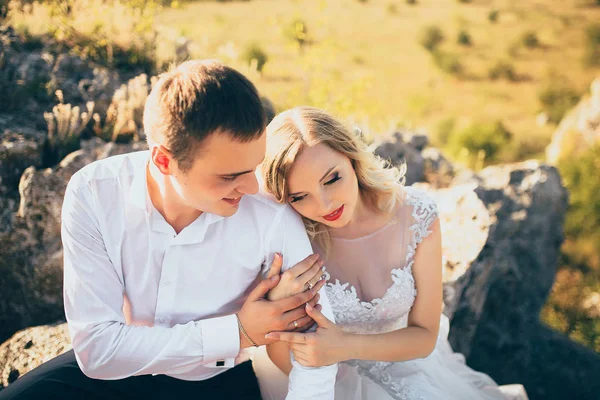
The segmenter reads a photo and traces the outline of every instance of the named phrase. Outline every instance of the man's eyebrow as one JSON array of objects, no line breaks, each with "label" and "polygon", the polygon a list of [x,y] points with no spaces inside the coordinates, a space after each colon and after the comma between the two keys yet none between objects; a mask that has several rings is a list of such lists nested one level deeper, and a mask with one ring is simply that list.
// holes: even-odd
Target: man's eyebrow
[{"label": "man's eyebrow", "polygon": [[[319,181],[320,182],[321,182],[338,166],[336,165],[327,170],[327,171]],[[296,192],[294,193],[289,193],[288,196],[295,196],[303,192]]]},{"label": "man's eyebrow", "polygon": [[245,171],[239,172],[227,174],[220,174],[217,176],[224,177],[235,177],[254,172],[254,170],[249,170]]}]

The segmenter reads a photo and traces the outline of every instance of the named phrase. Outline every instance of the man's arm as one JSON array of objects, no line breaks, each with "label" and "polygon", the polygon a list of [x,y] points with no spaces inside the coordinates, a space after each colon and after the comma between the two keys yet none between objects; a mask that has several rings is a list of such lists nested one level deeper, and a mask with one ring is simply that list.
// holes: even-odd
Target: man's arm
[{"label": "man's arm", "polygon": [[199,365],[214,366],[216,360],[224,359],[231,367],[240,347],[240,339],[235,315],[190,322],[172,327],[142,327],[126,325],[122,310],[124,290],[122,278],[109,259],[94,211],[94,200],[88,185],[80,180],[81,176],[77,173],[67,187],[62,210],[62,237],[64,252],[64,290],[65,310],[74,350],[81,369],[88,376],[99,379],[119,379],[134,375],[151,374],[178,374],[188,372]]},{"label": "man's arm", "polygon": [[[285,206],[280,219],[276,224],[272,232],[272,238],[268,244],[268,251],[272,254],[279,251],[283,256],[283,270],[288,269],[304,259],[313,252],[300,216],[290,207]],[[287,400],[308,399],[333,399],[337,369],[337,365],[314,368],[301,366],[291,354],[292,370],[289,376],[289,383]],[[320,289],[320,303],[322,307],[322,313],[334,322],[333,312],[324,289]]]}]

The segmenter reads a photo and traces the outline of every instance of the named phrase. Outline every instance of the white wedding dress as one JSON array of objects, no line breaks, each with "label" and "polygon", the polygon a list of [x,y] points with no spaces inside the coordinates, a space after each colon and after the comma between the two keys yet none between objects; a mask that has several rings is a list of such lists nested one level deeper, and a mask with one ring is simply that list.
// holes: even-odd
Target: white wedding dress
[{"label": "white wedding dress", "polygon": [[[356,239],[333,238],[326,265],[332,278],[325,288],[338,325],[348,332],[367,334],[383,333],[407,327],[409,313],[417,295],[412,271],[416,249],[420,242],[430,233],[429,228],[438,216],[435,203],[422,192],[411,187],[404,187],[402,200],[398,204],[396,216],[388,224],[372,234]],[[487,399],[528,399],[524,389],[521,385],[510,385],[499,387],[489,376],[473,370],[466,365],[464,357],[458,353],[454,353],[448,341],[449,319],[442,314],[436,348],[427,358],[401,362],[385,362],[352,360],[340,363],[336,384],[336,400],[421,400],[444,399],[452,400]],[[287,391],[287,378],[269,359],[263,347],[257,350],[254,356],[254,366],[264,400],[279,400],[285,398]]]}]

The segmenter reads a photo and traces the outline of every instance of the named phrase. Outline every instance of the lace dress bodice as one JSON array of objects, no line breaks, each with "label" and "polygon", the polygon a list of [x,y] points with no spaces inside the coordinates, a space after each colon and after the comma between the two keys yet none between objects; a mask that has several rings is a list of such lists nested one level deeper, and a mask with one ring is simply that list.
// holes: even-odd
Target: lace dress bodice
[{"label": "lace dress bodice", "polygon": [[[401,198],[398,202],[395,215],[388,224],[371,234],[357,239],[347,239],[333,238],[327,255],[315,245],[315,249],[324,257],[331,280],[326,286],[326,292],[332,307],[337,325],[348,332],[364,334],[384,333],[407,327],[408,317],[417,295],[415,283],[412,272],[417,246],[431,232],[429,228],[438,216],[437,208],[433,200],[417,189],[410,187],[405,187]],[[395,363],[378,361],[351,360],[344,362],[383,387],[396,399],[421,399],[414,391],[414,386],[409,384],[403,379],[395,379],[389,367]],[[405,367],[410,367],[411,362],[404,362]]]},{"label": "lace dress bodice", "polygon": [[418,244],[430,233],[429,228],[438,215],[435,203],[422,192],[411,187],[404,187],[404,194],[399,202],[395,215],[388,224],[370,235],[356,239],[343,239],[333,238],[327,257],[322,254],[326,261],[327,270],[332,277],[325,289],[334,312],[336,323],[346,331],[366,334],[387,332],[406,327],[409,313],[415,300],[417,293],[412,273],[414,258]]}]

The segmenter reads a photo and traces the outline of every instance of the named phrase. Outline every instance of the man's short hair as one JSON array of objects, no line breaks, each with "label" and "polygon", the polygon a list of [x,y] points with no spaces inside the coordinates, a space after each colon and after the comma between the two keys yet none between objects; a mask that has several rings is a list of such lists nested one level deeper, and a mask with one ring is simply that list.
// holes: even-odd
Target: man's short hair
[{"label": "man's short hair", "polygon": [[237,71],[216,61],[205,61],[191,60],[183,63],[160,75],[146,102],[144,112],[144,129],[149,143],[159,142],[167,147],[182,170],[186,171],[192,166],[196,152],[200,149],[202,141],[212,134],[218,132],[228,134],[232,139],[247,143],[257,138],[265,131],[266,117],[257,89],[247,78]]}]

